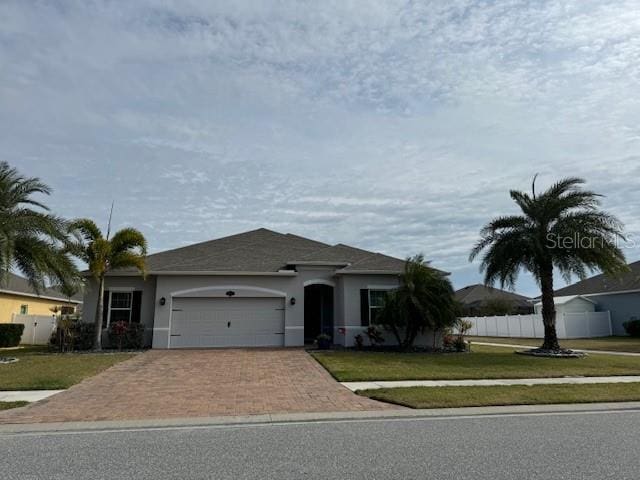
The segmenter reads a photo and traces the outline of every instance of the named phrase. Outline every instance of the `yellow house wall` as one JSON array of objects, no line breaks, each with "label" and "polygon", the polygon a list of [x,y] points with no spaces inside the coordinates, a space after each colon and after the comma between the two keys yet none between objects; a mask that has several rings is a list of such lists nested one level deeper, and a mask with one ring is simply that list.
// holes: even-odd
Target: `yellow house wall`
[{"label": "yellow house wall", "polygon": [[10,323],[12,318],[12,314],[19,314],[21,305],[28,305],[28,310],[27,314],[34,315],[53,315],[50,309],[50,307],[68,305],[62,301],[56,301],[32,297],[9,294],[4,293],[0,293],[0,323]]}]

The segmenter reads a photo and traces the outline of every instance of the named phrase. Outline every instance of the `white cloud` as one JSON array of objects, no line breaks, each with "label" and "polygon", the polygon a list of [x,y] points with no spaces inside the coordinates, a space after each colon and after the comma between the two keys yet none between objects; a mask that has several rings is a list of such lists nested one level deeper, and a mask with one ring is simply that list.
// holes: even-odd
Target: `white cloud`
[{"label": "white cloud", "polygon": [[[585,175],[593,188],[607,194],[604,205],[624,219],[630,232],[639,234],[637,190],[640,100],[640,12],[635,1],[602,0],[481,2],[470,0],[416,2],[382,0],[375,2],[223,2],[173,1],[29,3],[15,0],[0,5],[0,131],[3,156],[27,173],[39,175],[56,188],[53,207],[64,215],[102,218],[115,197],[119,222],[143,226],[154,251],[262,225],[405,256],[422,250],[438,266],[453,272],[458,285],[479,279],[466,257],[482,223],[495,214],[512,211],[507,189],[526,188],[536,171],[547,184],[564,175]],[[522,290],[533,291],[532,283],[523,278]],[[630,250],[629,258],[638,259],[640,251]]]}]

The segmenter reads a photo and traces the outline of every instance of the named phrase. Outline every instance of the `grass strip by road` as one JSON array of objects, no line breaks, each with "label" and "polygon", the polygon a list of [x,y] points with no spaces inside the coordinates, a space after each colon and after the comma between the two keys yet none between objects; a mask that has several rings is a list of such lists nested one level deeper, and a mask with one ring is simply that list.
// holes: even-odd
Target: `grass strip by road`
[{"label": "grass strip by road", "polygon": [[[634,353],[640,353],[640,338],[612,336],[610,337],[584,339],[560,340],[561,346],[565,348],[589,350],[612,351]],[[476,342],[499,343],[515,345],[521,345],[540,346],[543,339],[535,338],[490,337],[468,337],[469,341]]]},{"label": "grass strip by road", "polygon": [[592,384],[513,386],[445,387],[417,387],[367,390],[359,391],[358,394],[377,400],[418,409],[457,407],[519,405],[556,404],[606,402],[640,401],[640,383],[627,383],[625,384]]},{"label": "grass strip by road", "polygon": [[570,359],[539,358],[515,354],[513,349],[473,345],[471,353],[432,354],[416,353],[341,351],[321,352],[314,352],[313,356],[340,382],[364,381],[489,379],[512,378],[544,378],[570,376],[640,375],[640,357],[630,357],[607,355],[591,355],[584,358]]},{"label": "grass strip by road", "polygon": [[26,405],[30,402],[22,401],[17,401],[13,402],[0,402],[0,411],[15,408],[21,407]]},{"label": "grass strip by road", "polygon": [[0,356],[7,356],[19,358],[18,362],[7,364],[0,364],[0,390],[47,390],[66,389],[88,377],[95,375],[120,362],[131,358],[134,354],[116,353],[67,353],[63,354],[47,353],[41,348],[27,348],[12,350],[4,349],[0,351]]}]

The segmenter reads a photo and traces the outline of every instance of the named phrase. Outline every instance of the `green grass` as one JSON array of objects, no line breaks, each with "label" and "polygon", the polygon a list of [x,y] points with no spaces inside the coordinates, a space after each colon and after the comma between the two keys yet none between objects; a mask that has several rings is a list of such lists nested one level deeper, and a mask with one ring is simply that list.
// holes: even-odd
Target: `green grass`
[{"label": "green grass", "polygon": [[[636,353],[640,353],[640,338],[613,336],[610,337],[566,340],[560,340],[561,347],[576,349],[614,351]],[[503,343],[507,344],[540,346],[543,339],[529,338],[486,337],[467,337],[473,342]]]},{"label": "green grass", "polygon": [[29,390],[52,389],[65,389],[122,361],[131,358],[133,354],[105,353],[94,354],[88,353],[67,353],[63,354],[47,353],[46,347],[34,347],[14,350],[0,349],[0,356],[18,357],[20,361],[9,364],[0,364],[0,390]]},{"label": "green grass", "polygon": [[22,401],[17,401],[13,402],[0,402],[0,411],[15,408],[21,407],[26,405],[30,402]]},{"label": "green grass", "polygon": [[482,406],[547,404],[636,401],[640,400],[640,383],[628,383],[626,384],[597,384],[563,385],[507,386],[451,387],[420,387],[367,390],[358,393],[373,399],[405,406],[412,408],[436,408]]},{"label": "green grass", "polygon": [[577,376],[640,375],[640,357],[631,357],[603,355],[590,355],[584,358],[565,359],[539,358],[514,354],[513,349],[473,345],[473,353],[450,354],[435,354],[345,351],[327,352],[314,352],[313,356],[339,381],[410,380],[533,378]]}]

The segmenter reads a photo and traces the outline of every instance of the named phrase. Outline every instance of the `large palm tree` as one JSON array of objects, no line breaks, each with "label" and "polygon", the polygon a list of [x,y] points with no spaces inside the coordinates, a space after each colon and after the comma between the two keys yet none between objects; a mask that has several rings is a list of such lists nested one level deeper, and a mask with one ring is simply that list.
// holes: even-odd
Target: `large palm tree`
[{"label": "large palm tree", "polygon": [[67,240],[66,221],[49,213],[48,207],[38,200],[34,199],[35,195],[50,195],[51,189],[37,178],[30,178],[20,175],[18,171],[5,162],[0,162],[0,268],[1,274],[0,283],[6,282],[8,273],[14,269],[22,272],[37,293],[50,284],[72,284],[79,274],[73,261],[63,248]]},{"label": "large palm tree", "polygon": [[510,191],[511,197],[521,210],[522,214],[495,218],[480,231],[481,238],[472,250],[470,257],[471,262],[482,253],[481,269],[485,274],[485,284],[491,285],[498,281],[502,287],[514,287],[520,270],[527,270],[533,275],[540,287],[542,298],[542,312],[545,335],[541,349],[551,351],[560,351],[556,332],[554,294],[554,268],[558,269],[567,282],[573,274],[582,279],[590,272],[600,270],[613,276],[627,270],[624,254],[616,243],[623,238],[623,226],[616,217],[600,209],[600,195],[582,188],[583,180],[579,178],[566,178],[553,185],[541,194],[536,194],[534,177],[531,194],[514,190]]},{"label": "large palm tree", "polygon": [[133,268],[145,275],[145,258],[147,250],[147,243],[143,234],[134,228],[125,228],[118,231],[110,239],[108,233],[106,237],[91,219],[78,219],[70,223],[70,232],[76,240],[70,244],[70,251],[87,264],[89,272],[98,285],[98,300],[95,315],[95,324],[96,336],[94,340],[94,349],[101,350],[101,344],[102,321],[104,306],[104,288],[105,276],[110,270],[126,268]]}]

